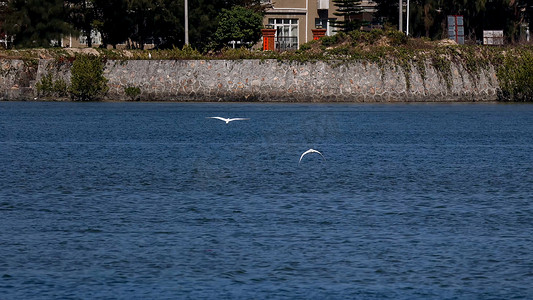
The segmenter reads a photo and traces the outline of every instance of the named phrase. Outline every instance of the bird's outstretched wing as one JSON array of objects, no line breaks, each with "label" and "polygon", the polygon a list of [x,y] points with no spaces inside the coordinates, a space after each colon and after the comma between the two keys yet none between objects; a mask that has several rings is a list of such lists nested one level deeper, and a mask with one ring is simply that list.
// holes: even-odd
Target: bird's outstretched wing
[{"label": "bird's outstretched wing", "polygon": [[215,117],[206,117],[209,118],[216,119],[224,121],[227,124],[232,121],[243,120],[248,120],[251,118],[231,118]]},{"label": "bird's outstretched wing", "polygon": [[221,117],[205,117],[208,118],[221,120],[225,122],[229,122],[229,119],[228,119]]},{"label": "bird's outstretched wing", "polygon": [[302,159],[306,154],[311,153],[317,153],[321,155],[324,160],[325,160],[325,158],[322,153],[314,149],[310,149],[308,150],[303,153],[302,154],[300,158],[299,163],[300,163]]}]

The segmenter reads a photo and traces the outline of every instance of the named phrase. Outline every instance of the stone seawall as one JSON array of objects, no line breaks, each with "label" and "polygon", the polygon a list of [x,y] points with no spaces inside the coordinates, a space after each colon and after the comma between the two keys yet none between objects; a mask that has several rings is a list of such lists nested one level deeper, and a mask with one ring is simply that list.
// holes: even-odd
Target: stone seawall
[{"label": "stone seawall", "polygon": [[0,59],[0,100],[29,100],[34,99],[34,89],[38,66],[37,64],[31,62],[20,60],[10,60]]},{"label": "stone seawall", "polygon": [[[124,92],[124,87],[139,87],[141,91],[140,100],[145,101],[252,101],[275,102],[385,102],[436,101],[497,101],[498,81],[493,67],[475,74],[470,74],[460,65],[451,62],[451,70],[447,73],[438,71],[429,63],[422,69],[412,66],[407,73],[404,68],[392,65],[363,62],[282,62],[273,60],[128,60],[106,61],[104,75],[108,80],[109,91],[103,100],[112,100],[125,101],[130,100]],[[0,88],[4,91],[0,94],[0,100],[32,100],[37,96],[35,85],[44,75],[53,74],[53,78],[62,78],[69,83],[70,77],[70,63],[42,59],[36,64],[29,64],[19,60],[1,60]]]}]

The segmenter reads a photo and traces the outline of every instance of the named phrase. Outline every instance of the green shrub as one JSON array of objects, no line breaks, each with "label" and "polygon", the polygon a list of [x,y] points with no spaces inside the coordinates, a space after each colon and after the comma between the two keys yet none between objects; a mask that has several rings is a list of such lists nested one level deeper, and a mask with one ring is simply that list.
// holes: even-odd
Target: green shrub
[{"label": "green shrub", "polygon": [[502,101],[514,101],[518,102],[527,101],[533,101],[533,51],[530,49],[523,51],[518,51],[518,53],[510,53],[504,57],[502,62],[497,71],[497,75],[501,90],[499,94],[499,99]]},{"label": "green shrub", "polygon": [[431,54],[430,60],[432,65],[436,70],[439,75],[444,81],[446,84],[448,89],[451,90],[453,82],[452,83],[452,78],[451,63],[445,52],[440,51],[436,51]]},{"label": "green shrub", "polygon": [[107,80],[103,75],[103,71],[104,65],[102,61],[99,57],[92,55],[77,55],[73,63],[71,70],[71,84],[69,90],[73,99],[81,101],[87,101],[94,100],[104,95],[108,91]]},{"label": "green shrub", "polygon": [[48,96],[52,93],[53,89],[53,83],[52,74],[48,73],[48,74],[42,77],[40,81],[36,83],[36,89],[38,93],[39,96]]},{"label": "green shrub", "polygon": [[336,34],[331,36],[327,36],[321,37],[319,41],[320,41],[323,47],[328,47],[332,46],[336,44],[343,43],[341,42],[345,41],[348,36],[346,33],[342,32],[337,32]]},{"label": "green shrub", "polygon": [[382,37],[384,36],[384,34],[383,30],[379,29],[373,29],[368,33],[369,37],[369,42],[373,44],[377,41]]},{"label": "green shrub", "polygon": [[350,47],[347,45],[343,46],[340,46],[333,49],[328,52],[332,55],[346,57],[350,55],[351,51]]},{"label": "green shrub", "polygon": [[307,44],[302,44],[299,49],[299,51],[303,52],[307,51],[311,49],[311,45],[310,47],[309,43],[305,43]]},{"label": "green shrub", "polygon": [[[163,59],[179,60],[183,60],[192,59],[192,60],[199,59],[206,59],[207,57],[189,45],[184,45],[182,49],[175,47],[171,49],[160,50],[152,51],[151,52],[154,58]],[[146,55],[145,53],[144,57],[138,57],[135,59],[145,59]]]},{"label": "green shrub", "polygon": [[133,101],[139,100],[138,96],[139,97],[141,93],[141,89],[139,87],[133,86],[127,86],[129,87],[125,87],[124,90],[125,94]]},{"label": "green shrub", "polygon": [[386,35],[389,39],[391,43],[391,45],[403,45],[407,44],[408,40],[408,37],[402,32],[395,30],[388,30],[386,33]]},{"label": "green shrub", "polygon": [[212,36],[212,42],[210,46],[214,50],[222,49],[228,46],[231,41],[240,41],[244,47],[249,48],[261,39],[261,31],[263,18],[262,14],[251,9],[239,6],[234,6],[230,9],[222,9],[218,16],[218,25],[216,31]]},{"label": "green shrub", "polygon": [[40,81],[36,83],[36,89],[39,97],[51,98],[52,97],[64,97],[67,95],[68,87],[66,82],[62,78],[56,79],[58,80],[53,80],[53,74],[49,73],[42,77]]},{"label": "green shrub", "polygon": [[225,59],[234,60],[239,60],[248,58],[251,54],[249,49],[244,47],[240,47],[242,48],[235,48],[237,49],[229,48],[224,48],[221,52],[225,58]]},{"label": "green shrub", "polygon": [[66,82],[66,81],[61,78],[58,78],[60,79],[54,81],[53,86],[53,91],[55,94],[56,95],[60,97],[64,97],[67,96],[68,92],[68,86]]},{"label": "green shrub", "polygon": [[325,47],[329,47],[337,43],[337,35],[332,35],[334,36],[325,36],[320,39],[321,44]]}]

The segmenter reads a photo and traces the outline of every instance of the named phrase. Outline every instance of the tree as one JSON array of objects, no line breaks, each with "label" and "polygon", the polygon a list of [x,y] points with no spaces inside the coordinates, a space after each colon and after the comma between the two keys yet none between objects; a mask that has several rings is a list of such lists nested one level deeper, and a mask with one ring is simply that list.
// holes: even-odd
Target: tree
[{"label": "tree", "polygon": [[250,46],[258,42],[261,37],[262,20],[263,18],[262,14],[253,11],[253,10],[238,6],[234,6],[231,10],[223,9],[219,16],[218,28],[217,29],[213,36],[213,46],[216,50],[227,46],[230,41],[239,41],[244,44]]},{"label": "tree", "polygon": [[127,11],[127,3],[122,0],[92,0],[95,7],[96,18],[93,22],[94,27],[99,31],[102,37],[102,47],[107,47],[107,45],[112,45],[115,49],[117,44],[124,42],[128,39],[130,31],[132,26],[132,22]]},{"label": "tree", "polygon": [[375,14],[375,18],[383,21],[387,25],[393,27],[398,28],[399,14],[398,8],[399,0],[374,0],[377,4],[376,6],[377,10]]},{"label": "tree", "polygon": [[235,1],[234,5],[240,6],[249,9],[253,10],[255,12],[263,14],[267,9],[272,7],[272,3],[268,3],[267,1],[255,0],[238,0],[240,1]]},{"label": "tree", "polygon": [[505,31],[511,42],[515,42],[519,40],[522,34],[521,30],[521,26],[528,23],[528,9],[533,9],[531,0],[509,0],[507,1],[503,1],[506,5],[506,10],[507,20],[505,28]]},{"label": "tree", "polygon": [[[144,46],[142,41],[147,38],[153,38],[157,48],[162,48],[183,47],[185,34],[184,29],[184,0],[122,0],[127,2],[129,19],[131,20],[130,38],[136,42],[136,47],[142,48]],[[188,0],[189,12],[189,39],[192,47],[201,51],[206,51],[213,42],[214,35],[218,28],[219,15],[223,9],[230,9],[236,6],[242,6],[259,13],[263,12],[266,6],[259,0]],[[93,0],[96,1],[106,1],[104,0]]]},{"label": "tree", "polygon": [[130,13],[130,17],[133,25],[130,37],[136,44],[134,48],[144,49],[145,42],[149,38],[153,38],[154,25],[155,13],[157,7],[161,5],[161,0],[128,0],[128,10]]},{"label": "tree", "polygon": [[442,30],[440,24],[445,18],[439,5],[437,0],[411,0],[410,10],[410,30],[409,34],[410,34],[416,37],[424,36],[430,38],[441,38],[442,34]]},{"label": "tree", "polygon": [[2,26],[8,35],[14,36],[14,45],[18,47],[50,47],[53,40],[59,42],[62,36],[71,34],[74,31],[72,26],[67,22],[68,8],[64,5],[64,1],[60,0],[14,0],[9,1],[8,8],[10,12],[6,17],[5,24]]},{"label": "tree", "polygon": [[343,17],[343,20],[337,21],[334,22],[334,26],[338,28],[338,30],[345,32],[351,32],[349,31],[359,30],[362,23],[358,17],[362,11],[361,5],[360,7],[361,1],[359,0],[332,0],[337,9],[334,15],[338,16]]},{"label": "tree", "polygon": [[155,25],[153,34],[155,38],[156,46],[159,48],[171,48],[177,46],[182,46],[184,43],[184,5],[182,1],[168,0],[164,0],[162,4],[156,8],[156,12],[154,21]]},{"label": "tree", "polygon": [[[440,6],[442,10],[442,19],[441,19],[443,31],[446,25],[446,15],[462,15],[464,21],[465,35],[470,35],[471,38],[475,38],[480,36],[484,27],[483,22],[484,24],[485,6],[488,0],[472,0],[468,1],[456,0],[451,1],[440,1]],[[490,20],[491,22],[497,20]],[[444,34],[446,36],[445,31]]]},{"label": "tree", "polygon": [[[463,15],[464,19],[465,33],[470,40],[480,40],[484,30],[504,30],[504,34],[511,41],[517,40],[523,32],[521,32],[523,24],[529,24],[533,18],[533,7],[530,0],[421,0],[411,0],[410,30],[414,36],[424,36],[434,38],[443,38],[447,37],[447,15]],[[376,17],[387,19],[390,24],[396,26],[398,23],[398,0],[375,0],[377,3],[377,12]]]},{"label": "tree", "polygon": [[69,90],[74,100],[87,101],[93,100],[104,94],[108,91],[107,80],[103,74],[104,65],[102,61],[99,57],[91,55],[77,55],[74,61],[71,70],[71,84]]},{"label": "tree", "polygon": [[237,5],[261,12],[265,7],[260,0],[189,0],[189,37],[191,46],[201,51],[209,50],[209,46],[213,44],[213,38],[214,34],[217,30],[218,24],[218,19],[217,17],[223,9],[230,9]]},{"label": "tree", "polygon": [[[8,1],[0,1],[0,39],[7,39],[7,37],[5,33],[5,31],[2,27],[2,24],[3,22],[6,18],[9,13],[8,6]],[[3,45],[7,48],[7,43]]]},{"label": "tree", "polygon": [[94,22],[96,18],[96,13],[94,4],[92,0],[70,0],[66,2],[68,2],[70,10],[70,21],[86,38],[88,47],[92,47],[92,39],[91,35],[94,27]]}]

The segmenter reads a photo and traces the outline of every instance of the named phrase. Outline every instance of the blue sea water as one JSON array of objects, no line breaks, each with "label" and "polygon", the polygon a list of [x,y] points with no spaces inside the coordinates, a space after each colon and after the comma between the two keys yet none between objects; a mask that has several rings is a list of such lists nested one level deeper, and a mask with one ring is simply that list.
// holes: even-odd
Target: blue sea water
[{"label": "blue sea water", "polygon": [[[331,104],[171,103],[88,103],[0,102],[0,299],[466,299],[533,299],[533,104]],[[251,118],[225,124],[211,116]],[[311,147],[325,155],[307,154],[299,164],[300,155]]]}]

